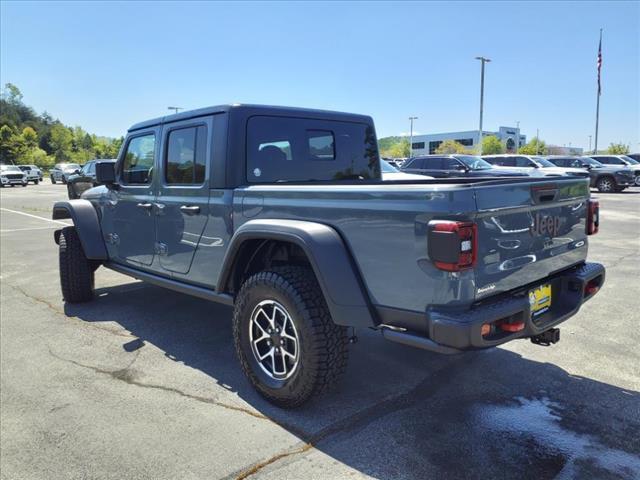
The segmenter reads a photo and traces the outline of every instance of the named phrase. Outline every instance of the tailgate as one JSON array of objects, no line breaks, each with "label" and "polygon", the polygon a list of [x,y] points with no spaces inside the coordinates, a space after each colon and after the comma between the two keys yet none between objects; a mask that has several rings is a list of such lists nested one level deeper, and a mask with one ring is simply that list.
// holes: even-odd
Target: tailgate
[{"label": "tailgate", "polygon": [[537,282],[554,273],[581,262],[586,258],[587,252],[586,230],[587,202],[589,195],[588,180],[572,178],[553,178],[503,185],[480,185],[475,188],[476,204],[478,211],[476,222],[478,226],[478,253],[476,271],[476,299],[482,298]]}]

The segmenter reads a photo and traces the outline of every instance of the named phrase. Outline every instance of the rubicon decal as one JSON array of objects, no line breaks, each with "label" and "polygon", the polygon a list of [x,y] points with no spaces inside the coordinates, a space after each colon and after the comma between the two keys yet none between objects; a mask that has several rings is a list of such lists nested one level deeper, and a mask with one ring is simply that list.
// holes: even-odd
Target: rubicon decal
[{"label": "rubicon decal", "polygon": [[532,236],[539,236],[548,235],[552,237],[556,237],[559,234],[560,226],[562,220],[560,216],[550,216],[540,215],[540,213],[536,213],[533,224],[530,228],[530,232]]}]

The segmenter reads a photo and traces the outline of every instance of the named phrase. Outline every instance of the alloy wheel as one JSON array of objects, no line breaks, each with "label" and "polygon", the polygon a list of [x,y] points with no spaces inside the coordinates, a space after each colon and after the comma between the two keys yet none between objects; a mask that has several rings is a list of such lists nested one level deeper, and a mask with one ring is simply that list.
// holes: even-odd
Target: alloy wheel
[{"label": "alloy wheel", "polygon": [[270,377],[275,380],[284,380],[290,378],[296,370],[299,362],[299,340],[297,331],[291,317],[284,306],[274,300],[264,300],[255,307],[251,315],[249,326],[249,337],[253,354],[260,368]]}]

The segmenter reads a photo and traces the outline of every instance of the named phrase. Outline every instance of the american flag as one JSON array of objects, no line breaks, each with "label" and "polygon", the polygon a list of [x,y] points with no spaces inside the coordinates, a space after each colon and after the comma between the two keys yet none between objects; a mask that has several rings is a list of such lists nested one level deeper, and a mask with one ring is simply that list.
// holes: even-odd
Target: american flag
[{"label": "american flag", "polygon": [[597,61],[598,83],[598,95],[602,94],[601,93],[601,79],[602,57],[602,52],[601,48],[602,40],[602,32],[600,32],[600,39],[598,51]]}]

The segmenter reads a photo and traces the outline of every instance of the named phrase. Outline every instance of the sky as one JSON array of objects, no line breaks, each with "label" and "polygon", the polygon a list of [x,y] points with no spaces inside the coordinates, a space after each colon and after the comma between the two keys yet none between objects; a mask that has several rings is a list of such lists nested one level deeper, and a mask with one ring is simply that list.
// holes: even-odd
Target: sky
[{"label": "sky", "polygon": [[596,68],[599,28],[603,28],[603,56],[599,148],[614,142],[628,143],[633,151],[640,151],[640,2],[385,2],[241,2],[35,3],[3,0],[0,4],[0,81],[14,83],[22,90],[25,103],[70,125],[79,125],[92,133],[114,137],[123,135],[132,123],[167,114],[169,105],[189,109],[225,103],[254,103],[328,109],[372,115],[379,137],[409,132],[408,116],[415,116],[414,133],[434,133],[478,129],[479,113],[480,65],[475,56],[489,57],[485,79],[484,130],[520,124],[521,132],[531,138],[539,128],[541,138],[551,144],[588,147],[588,136],[595,134]]}]

